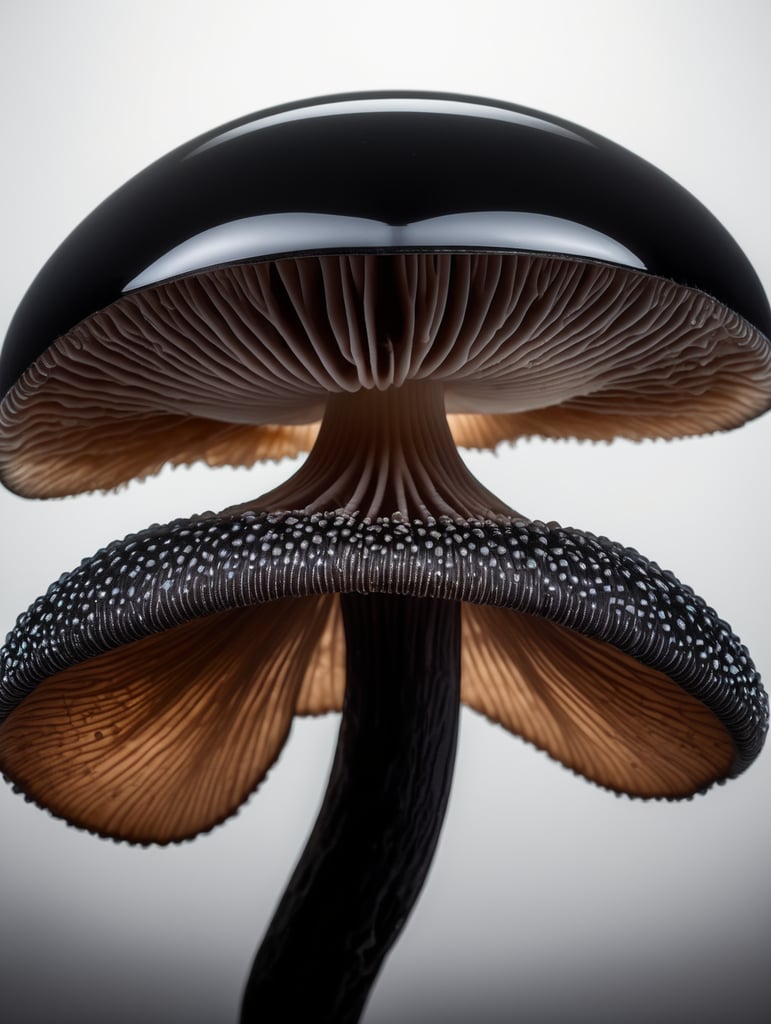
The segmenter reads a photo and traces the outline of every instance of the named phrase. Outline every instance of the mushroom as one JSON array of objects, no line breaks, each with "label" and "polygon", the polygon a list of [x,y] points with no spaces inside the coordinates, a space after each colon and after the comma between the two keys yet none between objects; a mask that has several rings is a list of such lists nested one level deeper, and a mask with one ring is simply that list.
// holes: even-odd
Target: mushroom
[{"label": "mushroom", "polygon": [[736,427],[771,405],[771,314],[759,283],[735,242],[700,204],[665,176],[619,147],[569,122],[509,104],[460,96],[396,92],[320,98],[255,114],[196,139],[145,170],[100,206],[60,247],[32,285],[11,325],[0,360],[0,472],[6,487],[33,498],[110,488],[173,463],[246,464],[311,450],[294,476],[259,500],[150,528],[108,546],[62,577],[20,617],[0,656],[0,768],[29,798],[81,828],[134,843],[170,843],[193,837],[233,814],[276,762],[295,715],[344,709],[334,764],[317,824],[257,955],[244,999],[243,1020],[354,1021],[424,882],[447,805],[461,700],[607,789],[645,798],[682,799],[743,771],[758,754],[767,731],[767,699],[746,649],[716,613],[671,574],[631,549],[582,531],[527,519],[482,487],[463,464],[455,445],[491,448],[527,435],[597,439],[683,436]]}]

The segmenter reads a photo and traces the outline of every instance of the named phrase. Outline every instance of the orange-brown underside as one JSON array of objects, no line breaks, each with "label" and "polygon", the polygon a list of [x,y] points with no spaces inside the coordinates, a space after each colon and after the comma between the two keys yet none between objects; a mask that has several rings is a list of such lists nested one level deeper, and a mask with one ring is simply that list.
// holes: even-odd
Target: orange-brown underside
[{"label": "orange-brown underside", "polygon": [[[287,600],[219,613],[107,653],[46,679],[0,726],[0,768],[30,796],[57,814],[89,830],[137,842],[168,842],[193,836],[232,814],[264,777],[280,752],[295,714],[318,714],[342,707],[345,669],[344,638],[337,597],[327,595]],[[716,716],[669,679],[610,646],[543,620],[501,608],[463,605],[462,698],[466,704],[547,751],[570,768],[607,787],[644,797],[683,797],[728,774],[734,755],[733,742]]]},{"label": "orange-brown underside", "polygon": [[130,479],[156,473],[166,462],[248,465],[310,449],[328,396],[431,380],[444,388],[453,437],[462,446],[486,448],[527,435],[592,439],[674,437],[734,427],[765,410],[771,400],[771,355],[767,341],[752,327],[708,296],[642,273],[602,264],[528,255],[444,254],[309,257],[222,268],[126,295],[51,344],[0,402],[0,478],[17,493],[41,497],[116,487]]}]

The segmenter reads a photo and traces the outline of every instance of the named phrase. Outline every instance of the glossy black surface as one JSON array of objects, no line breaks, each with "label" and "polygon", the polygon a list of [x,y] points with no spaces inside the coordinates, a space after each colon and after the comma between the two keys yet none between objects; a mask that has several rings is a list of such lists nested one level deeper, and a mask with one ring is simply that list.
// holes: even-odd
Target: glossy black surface
[{"label": "glossy black surface", "polygon": [[356,1024],[385,957],[401,931],[424,885],[444,820],[453,774],[460,708],[461,610],[459,602],[402,595],[341,593],[339,597],[346,638],[346,696],[336,751],[325,796],[315,826],[257,953],[243,1000],[240,1024],[285,1024],[288,1020],[313,1024]]},{"label": "glossy black surface", "polygon": [[403,249],[521,250],[566,254],[633,267],[708,292],[771,336],[771,312],[757,277],[733,239],[696,199],[651,165],[600,136],[549,115],[496,101],[441,94],[393,92],[324,97],[263,111],[217,129],[181,147],[147,168],[101,204],[64,242],[35,279],[12,321],[0,359],[0,395],[55,338],[129,290],[215,265],[305,252]]}]

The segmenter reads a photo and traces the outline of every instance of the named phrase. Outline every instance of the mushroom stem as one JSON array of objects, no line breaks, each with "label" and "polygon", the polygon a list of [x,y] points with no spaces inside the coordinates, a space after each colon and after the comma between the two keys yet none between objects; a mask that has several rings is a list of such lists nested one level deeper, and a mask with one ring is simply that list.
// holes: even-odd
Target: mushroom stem
[{"label": "mushroom stem", "polygon": [[245,510],[327,512],[334,510],[367,518],[395,514],[423,519],[430,517],[509,519],[515,512],[482,485],[467,468],[457,450],[445,414],[444,386],[438,382],[419,381],[381,391],[374,389],[334,395],[328,399],[319,434],[305,463],[285,483],[254,501],[226,510],[234,514]]},{"label": "mushroom stem", "polygon": [[276,1024],[294,1020],[348,1024],[358,1020],[384,957],[396,939],[421,890],[434,853],[447,804],[455,756],[459,711],[460,651],[460,604],[452,601],[383,594],[341,596],[347,646],[347,686],[342,722],[328,787],[316,825],[255,959],[242,1004],[242,1024]]}]

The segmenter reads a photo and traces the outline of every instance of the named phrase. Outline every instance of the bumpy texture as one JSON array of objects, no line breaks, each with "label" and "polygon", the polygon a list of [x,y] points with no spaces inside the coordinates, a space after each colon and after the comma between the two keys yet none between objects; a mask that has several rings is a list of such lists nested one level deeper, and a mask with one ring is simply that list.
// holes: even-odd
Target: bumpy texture
[{"label": "bumpy texture", "polygon": [[[339,612],[334,592],[405,594],[464,601],[464,700],[604,786],[642,796],[684,796],[743,770],[760,751],[767,727],[767,699],[747,652],[725,623],[688,588],[633,550],[575,530],[519,520],[507,524],[429,519],[409,522],[393,517],[370,522],[336,514],[245,514],[207,516],[154,527],[111,545],[66,574],[20,618],[0,656],[0,766],[21,788],[56,812],[95,831],[143,841],[170,841],[211,826],[233,812],[265,774],[282,746],[293,714],[339,708],[342,699]],[[152,787],[168,785],[161,822],[124,823],[125,806],[152,807]],[[98,791],[101,750],[109,760],[126,735],[137,750]],[[194,796],[181,776],[200,761],[201,780]],[[67,772],[55,797],[46,792],[49,760],[55,777]],[[104,819],[98,805],[112,795],[119,804]],[[225,797],[216,793],[220,771],[231,788]],[[134,763],[145,766],[142,785],[132,775]],[[239,736],[235,755],[228,731]],[[157,706],[163,726],[150,720]]]}]

